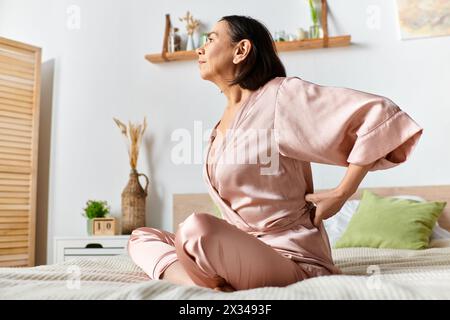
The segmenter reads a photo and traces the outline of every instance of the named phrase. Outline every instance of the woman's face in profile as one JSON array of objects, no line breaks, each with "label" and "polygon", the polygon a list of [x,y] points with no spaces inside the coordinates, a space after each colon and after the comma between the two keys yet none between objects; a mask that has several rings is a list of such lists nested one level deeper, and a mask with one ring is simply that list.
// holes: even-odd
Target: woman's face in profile
[{"label": "woman's face in profile", "polygon": [[233,63],[234,50],[229,33],[228,25],[226,21],[221,21],[216,23],[209,34],[206,42],[202,47],[197,49],[199,68],[200,74],[203,79],[212,81],[222,79],[232,79],[237,65]]}]

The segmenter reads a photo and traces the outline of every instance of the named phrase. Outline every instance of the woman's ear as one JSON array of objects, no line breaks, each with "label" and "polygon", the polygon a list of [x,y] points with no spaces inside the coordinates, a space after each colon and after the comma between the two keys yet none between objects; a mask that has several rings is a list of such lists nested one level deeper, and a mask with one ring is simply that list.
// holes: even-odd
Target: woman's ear
[{"label": "woman's ear", "polygon": [[233,61],[234,64],[238,64],[246,59],[251,49],[252,44],[251,43],[248,39],[242,39],[236,46]]}]

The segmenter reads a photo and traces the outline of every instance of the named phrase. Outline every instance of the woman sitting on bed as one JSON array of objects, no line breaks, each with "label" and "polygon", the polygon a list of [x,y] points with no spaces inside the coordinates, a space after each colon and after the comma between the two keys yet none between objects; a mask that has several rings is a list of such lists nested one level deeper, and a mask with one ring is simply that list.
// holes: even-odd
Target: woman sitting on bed
[{"label": "woman sitting on bed", "polygon": [[[351,89],[318,85],[296,77],[286,77],[285,69],[277,55],[271,35],[263,24],[249,17],[239,16],[225,16],[216,23],[205,45],[197,50],[201,78],[212,82],[227,96],[227,104],[210,137],[203,176],[211,197],[220,209],[224,220],[207,213],[192,213],[178,228],[176,234],[153,228],[143,227],[133,231],[128,246],[130,257],[153,279],[163,279],[177,284],[196,285],[224,291],[241,290],[269,286],[283,287],[311,277],[339,274],[340,270],[333,263],[329,241],[322,221],[336,214],[347,200],[356,190],[367,172],[394,167],[407,160],[422,133],[422,128],[394,103],[385,97]],[[314,193],[310,162],[321,163],[348,167],[341,184],[329,192]]]}]

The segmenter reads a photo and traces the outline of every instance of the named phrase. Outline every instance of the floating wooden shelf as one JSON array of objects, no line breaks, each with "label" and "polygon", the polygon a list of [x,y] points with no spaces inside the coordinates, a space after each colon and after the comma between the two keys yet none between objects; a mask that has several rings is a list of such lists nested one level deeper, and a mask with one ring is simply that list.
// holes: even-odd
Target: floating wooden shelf
[{"label": "floating wooden shelf", "polygon": [[[322,9],[321,16],[321,24],[323,32],[323,38],[315,39],[310,39],[291,41],[275,42],[276,47],[278,52],[292,51],[323,48],[349,46],[351,39],[351,35],[346,35],[329,37],[328,32],[328,8],[326,0],[321,0]],[[145,55],[145,58],[152,63],[160,63],[174,61],[193,60],[197,60],[198,58],[195,50],[187,51],[179,51],[171,53],[168,52],[168,38],[171,25],[170,19],[170,15],[166,14],[166,23],[165,32],[163,40],[163,48],[161,53],[151,54]]]},{"label": "floating wooden shelf", "polygon": [[[320,39],[310,39],[294,41],[275,42],[278,53],[280,52],[303,50],[323,48],[324,39],[322,38]],[[144,56],[149,61],[153,63],[160,63],[174,61],[197,60],[198,56],[194,50],[190,51],[179,51],[171,53],[162,53],[150,54]],[[337,47],[348,46],[350,45],[351,37],[350,35],[344,35],[342,36],[328,37],[328,47]]]}]

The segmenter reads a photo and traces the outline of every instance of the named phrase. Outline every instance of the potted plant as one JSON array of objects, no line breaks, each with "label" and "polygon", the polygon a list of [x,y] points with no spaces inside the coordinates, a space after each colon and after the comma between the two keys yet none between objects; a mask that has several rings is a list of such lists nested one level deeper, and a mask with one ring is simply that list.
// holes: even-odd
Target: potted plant
[{"label": "potted plant", "polygon": [[84,210],[83,211],[82,215],[87,218],[87,229],[88,235],[93,235],[93,223],[94,219],[100,218],[104,218],[108,215],[110,211],[110,207],[108,206],[107,201],[92,200],[88,200],[86,203],[86,207],[82,209]]}]

